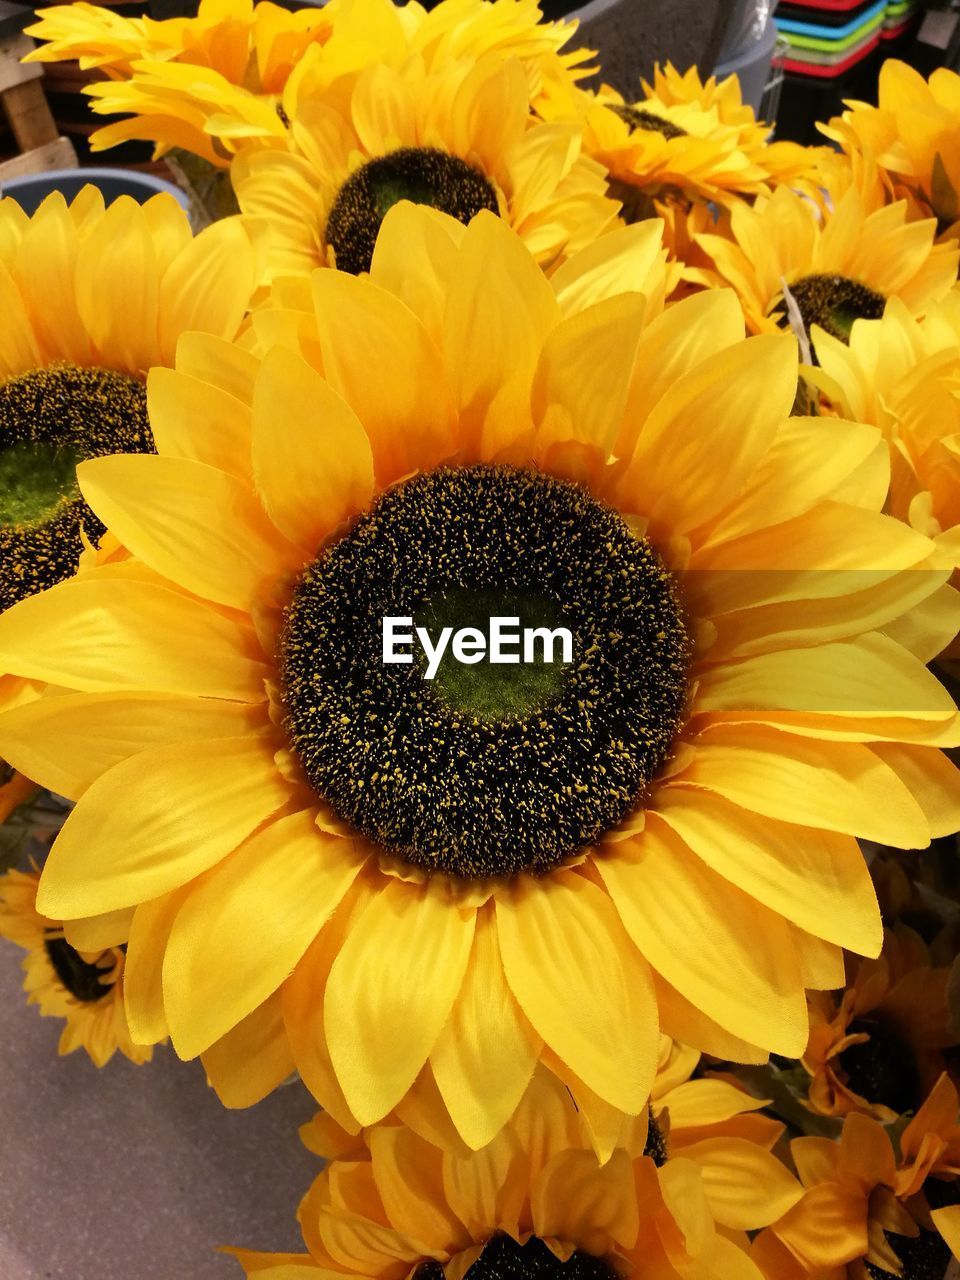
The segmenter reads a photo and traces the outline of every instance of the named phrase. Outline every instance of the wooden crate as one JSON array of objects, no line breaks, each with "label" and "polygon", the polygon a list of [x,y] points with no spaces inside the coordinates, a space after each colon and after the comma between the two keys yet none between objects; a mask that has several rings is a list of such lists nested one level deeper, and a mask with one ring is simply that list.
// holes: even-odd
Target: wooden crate
[{"label": "wooden crate", "polygon": [[0,0],[0,103],[6,126],[0,148],[0,182],[25,174],[60,168],[77,166],[77,157],[72,143],[60,134],[47,101],[43,86],[43,68],[38,64],[23,64],[21,60],[34,46],[34,42],[23,34],[23,28],[33,20],[32,9]]}]

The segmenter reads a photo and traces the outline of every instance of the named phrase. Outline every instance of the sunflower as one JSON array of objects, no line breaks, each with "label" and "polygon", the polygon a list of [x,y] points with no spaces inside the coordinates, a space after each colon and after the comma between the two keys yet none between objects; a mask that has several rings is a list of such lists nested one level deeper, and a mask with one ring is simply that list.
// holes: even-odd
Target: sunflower
[{"label": "sunflower", "polygon": [[13,868],[0,876],[0,936],[27,951],[23,963],[25,992],[29,1003],[37,1005],[41,1015],[65,1020],[57,1051],[63,1056],[83,1048],[97,1068],[105,1066],[118,1051],[134,1063],[141,1064],[151,1060],[153,1047],[136,1045],[131,1040],[124,1011],[123,993],[124,951],[117,947],[78,951],[65,938],[62,923],[39,914],[35,904],[40,875],[36,869],[24,873]]},{"label": "sunflower", "polygon": [[697,241],[710,257],[721,280],[736,289],[752,333],[770,332],[785,325],[791,298],[807,331],[814,323],[845,342],[855,319],[879,319],[889,298],[898,297],[913,315],[919,315],[956,284],[958,245],[935,245],[933,221],[909,222],[903,202],[869,211],[855,185],[839,198],[833,211],[823,215],[811,201],[786,187],[779,187],[769,199],[759,199],[753,207],[741,203],[731,210],[729,238],[702,233]]},{"label": "sunflower", "polygon": [[878,1122],[857,1112],[847,1116],[839,1141],[812,1137],[796,1138],[790,1149],[805,1191],[802,1199],[777,1223],[758,1237],[752,1255],[768,1280],[896,1280],[938,1280],[952,1274],[951,1259],[960,1259],[960,1151],[957,1091],[944,1075],[901,1135],[899,1163],[890,1138]]},{"label": "sunflower", "polygon": [[847,345],[825,331],[813,330],[813,346],[819,369],[809,372],[830,411],[879,426],[890,445],[892,468],[888,510],[932,537],[960,564],[960,293],[954,288],[918,322],[902,299],[891,298],[879,320],[854,322]]},{"label": "sunflower", "polygon": [[[245,222],[234,217],[193,237],[186,214],[169,195],[156,196],[142,206],[125,197],[105,208],[99,191],[86,186],[69,207],[58,193],[47,198],[31,218],[12,199],[0,200],[0,294],[4,319],[0,348],[0,610],[73,574],[85,542],[104,530],[82,498],[76,482],[76,464],[83,459],[120,452],[151,452],[155,444],[147,416],[145,376],[151,366],[172,365],[179,338],[187,330],[198,331],[189,343],[197,354],[236,336],[260,267]],[[37,695],[40,686],[7,673],[0,680],[0,703],[8,707]]]},{"label": "sunflower", "polygon": [[714,1210],[715,1188],[688,1158],[670,1158],[636,1126],[631,1140],[602,1165],[583,1138],[580,1117],[567,1091],[543,1069],[537,1070],[512,1123],[481,1151],[436,1143],[396,1123],[379,1124],[354,1138],[321,1114],[304,1135],[307,1145],[330,1162],[303,1199],[298,1216],[308,1254],[278,1255],[232,1250],[248,1274],[276,1280],[297,1276],[416,1276],[420,1280],[495,1277],[606,1280],[625,1274],[644,1280],[690,1277],[699,1280],[759,1280],[760,1274],[747,1258],[745,1230],[768,1222],[798,1201],[800,1185],[773,1156],[758,1148],[756,1167],[728,1172],[724,1189],[734,1207],[731,1224]]},{"label": "sunflower", "polygon": [[398,72],[381,63],[368,67],[358,78],[342,109],[319,100],[307,105],[292,125],[293,151],[260,151],[239,155],[230,174],[243,212],[268,220],[272,234],[271,274],[302,273],[321,265],[335,265],[355,274],[369,269],[382,216],[400,198],[435,207],[465,223],[483,208],[499,214],[515,229],[540,263],[554,265],[570,252],[587,246],[615,222],[620,205],[608,197],[602,168],[581,156],[578,126],[532,122],[528,78],[520,61],[489,56],[480,61],[450,63],[430,75],[419,61]]},{"label": "sunflower", "polygon": [[947,1003],[948,967],[936,966],[923,939],[906,925],[899,925],[886,932],[883,950],[879,959],[855,961],[846,988],[840,993],[815,993],[811,998],[811,1034],[802,1062],[811,1077],[808,1097],[811,1108],[819,1114],[840,1116],[858,1110],[888,1124],[904,1112],[914,1112],[945,1066],[940,1051],[958,1043],[958,1037],[950,1030]]},{"label": "sunflower", "polygon": [[[41,62],[75,57],[105,67],[112,81],[88,86],[94,113],[132,117],[97,130],[90,139],[93,150],[103,150],[130,139],[154,140],[158,157],[174,146],[194,152],[215,165],[226,167],[235,153],[252,148],[287,148],[289,122],[298,112],[300,99],[325,101],[340,94],[370,64],[380,62],[398,68],[414,57],[430,67],[488,56],[521,59],[534,92],[538,92],[540,63],[549,59],[554,76],[571,81],[586,73],[584,50],[562,51],[577,26],[570,22],[543,23],[536,0],[443,0],[429,12],[415,2],[396,7],[391,0],[333,0],[325,6],[290,13],[270,3],[251,4],[248,0],[206,0],[196,19],[172,19],[166,24],[134,19],[118,38],[118,19],[108,10],[84,9],[78,22],[71,5],[58,7],[31,29],[33,35],[52,41],[30,55]],[[92,22],[104,31],[102,38],[88,30]]]},{"label": "sunflower", "polygon": [[[955,769],[937,748],[957,741],[957,708],[915,655],[954,627],[950,570],[930,540],[878,512],[887,451],[875,428],[789,417],[798,375],[796,340],[784,333],[744,340],[742,313],[729,291],[699,293],[645,322],[645,298],[624,288],[649,276],[649,232],[642,225],[606,235],[547,279],[509,226],[483,211],[469,225],[402,201],[385,216],[369,277],[322,269],[253,319],[260,352],[219,344],[203,371],[196,359],[150,376],[150,412],[160,455],[89,461],[78,469],[84,497],[130,555],[25,601],[0,617],[0,663],[61,690],[0,718],[0,754],[76,803],[45,865],[40,907],[67,920],[97,918],[110,942],[129,941],[126,1007],[138,1043],[170,1035],[183,1058],[199,1054],[225,1100],[240,1105],[266,1093],[294,1067],[345,1129],[380,1121],[416,1086],[436,1087],[466,1143],[479,1148],[509,1119],[538,1061],[562,1078],[599,1131],[645,1110],[658,1056],[658,1028],[727,1060],[800,1055],[808,1036],[805,990],[842,982],[842,947],[877,955],[882,938],[875,896],[855,835],[910,848],[960,826]],[[530,663],[441,661],[428,681],[425,654],[457,630],[456,649],[493,616],[519,619]],[[417,649],[384,663],[389,618],[417,629]],[[886,634],[908,608],[919,616],[902,640]]]},{"label": "sunflower", "polygon": [[887,59],[880,69],[877,106],[855,101],[847,102],[848,111],[819,128],[825,135],[841,145],[846,154],[875,157],[891,200],[906,199],[912,218],[935,218],[938,235],[943,239],[958,239],[960,228],[960,75],[944,66],[935,70],[927,82],[917,71],[899,60]]}]

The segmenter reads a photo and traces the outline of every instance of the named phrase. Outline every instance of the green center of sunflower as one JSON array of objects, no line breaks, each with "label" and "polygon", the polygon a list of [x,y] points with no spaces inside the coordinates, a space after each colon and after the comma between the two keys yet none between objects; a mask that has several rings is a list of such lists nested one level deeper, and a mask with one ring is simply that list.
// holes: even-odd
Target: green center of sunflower
[{"label": "green center of sunflower", "polygon": [[[566,1262],[561,1262],[542,1240],[533,1236],[522,1246],[506,1234],[497,1234],[488,1241],[479,1257],[466,1271],[466,1280],[615,1280],[617,1273],[613,1266],[603,1258],[595,1256],[577,1249]],[[415,1274],[416,1280],[442,1280],[443,1268],[438,1262],[430,1261],[420,1266]]]},{"label": "green center of sunflower", "polygon": [[915,1110],[923,1100],[922,1082],[915,1054],[899,1028],[880,1012],[852,1021],[847,1032],[852,1035],[867,1033],[869,1040],[849,1046],[839,1057],[839,1063],[844,1073],[848,1087],[871,1103],[884,1105],[901,1114]]},{"label": "green center of sunflower", "polygon": [[103,527],[83,501],[76,484],[75,469],[78,461],[111,453],[153,451],[153,439],[148,425],[145,386],[127,375],[108,370],[61,364],[32,370],[0,383],[0,611],[74,573],[82,550],[81,529],[94,542],[103,534]]},{"label": "green center of sunflower", "polygon": [[63,505],[74,501],[80,496],[76,480],[76,467],[79,459],[76,453],[47,442],[22,440],[0,453],[0,525],[6,528],[42,524],[52,518]]},{"label": "green center of sunflower", "polygon": [[[342,539],[325,550],[301,575],[287,611],[279,649],[288,738],[309,780],[338,815],[379,846],[411,865],[469,880],[549,871],[615,827],[634,806],[671,754],[686,702],[689,643],[671,578],[650,546],[618,516],[574,485],[514,467],[439,468],[388,490]],[[558,638],[546,663],[547,644],[531,645],[532,662],[458,664],[456,646],[435,679],[426,679],[423,654],[406,664],[384,662],[384,618],[425,619],[427,633],[468,621],[486,635],[497,615],[551,631],[558,618],[569,637],[569,656]]]},{"label": "green center of sunflower", "polygon": [[835,275],[811,275],[800,279],[789,286],[808,332],[815,323],[842,342],[848,342],[853,324],[857,319],[881,319],[884,311],[885,297],[858,281]]},{"label": "green center of sunflower", "polygon": [[615,104],[609,108],[631,128],[658,133],[668,140],[689,136],[686,131],[681,127],[649,110],[628,104]]},{"label": "green center of sunflower", "polygon": [[74,998],[83,1003],[96,1003],[110,994],[110,985],[101,981],[110,970],[84,960],[76,950],[62,937],[47,937],[44,942],[45,950],[51,965],[60,983]]},{"label": "green center of sunflower", "polygon": [[497,214],[499,208],[495,189],[482,173],[458,157],[434,148],[402,148],[364,164],[348,178],[339,191],[330,212],[325,231],[326,242],[335,250],[337,268],[354,274],[369,271],[380,226],[387,212],[401,200],[431,206],[466,224],[483,209]]}]

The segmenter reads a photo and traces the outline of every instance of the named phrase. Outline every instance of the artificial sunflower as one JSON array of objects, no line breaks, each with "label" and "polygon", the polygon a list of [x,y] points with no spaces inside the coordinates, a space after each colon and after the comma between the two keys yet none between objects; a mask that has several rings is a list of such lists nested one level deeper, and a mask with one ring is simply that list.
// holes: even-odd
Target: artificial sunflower
[{"label": "artificial sunflower", "polygon": [[196,153],[215,165],[226,168],[234,154],[251,148],[287,148],[289,120],[297,116],[299,101],[342,97],[347,86],[372,62],[398,67],[416,57],[431,66],[485,55],[521,59],[534,88],[540,83],[539,63],[547,58],[560,81],[584,74],[584,51],[563,52],[577,24],[569,22],[542,22],[537,0],[444,0],[427,12],[418,2],[395,6],[392,0],[337,0],[291,13],[270,3],[253,4],[250,0],[204,0],[197,18],[157,23],[137,18],[119,33],[120,20],[110,11],[71,5],[51,9],[30,32],[47,41],[30,56],[43,62],[79,57],[83,64],[103,66],[112,80],[87,87],[95,114],[131,117],[98,129],[90,138],[93,150],[103,150],[132,138],[154,141],[158,157],[174,146]]},{"label": "artificial sunflower", "polygon": [[709,255],[720,280],[736,289],[752,333],[770,332],[787,324],[791,301],[806,331],[815,324],[845,342],[855,319],[879,319],[889,298],[898,297],[913,315],[920,315],[955,286],[959,253],[957,244],[935,245],[933,220],[909,222],[904,202],[868,210],[857,186],[850,186],[826,215],[812,201],[786,187],[779,187],[770,198],[759,198],[753,206],[741,203],[731,209],[729,236],[699,234],[696,242]]},{"label": "artificial sunflower", "polygon": [[[880,513],[888,455],[876,428],[789,417],[799,372],[795,339],[785,333],[744,340],[742,314],[730,291],[699,293],[647,322],[644,296],[623,289],[650,274],[647,228],[609,234],[547,278],[504,221],[483,211],[468,225],[402,201],[386,215],[369,277],[321,269],[310,278],[308,311],[279,305],[254,317],[260,353],[223,343],[150,380],[150,413],[160,455],[96,460],[79,468],[83,495],[130,555],[21,603],[0,618],[0,662],[62,691],[1,718],[0,753],[76,803],[46,863],[40,906],[69,920],[94,918],[106,941],[129,941],[126,1000],[133,1038],[148,1044],[168,1033],[182,1057],[200,1054],[225,1099],[238,1104],[266,1093],[295,1065],[320,1102],[347,1128],[374,1123],[432,1080],[465,1142],[479,1148],[508,1120],[539,1061],[565,1081],[599,1133],[645,1110],[658,1056],[657,1027],[705,1051],[741,1061],[801,1053],[808,1033],[805,991],[842,982],[842,946],[876,955],[882,940],[875,895],[855,836],[912,848],[960,825],[956,770],[937,748],[957,741],[957,708],[911,649],[927,649],[954,626],[950,570],[929,539]],[[493,616],[516,617],[530,643],[529,664],[472,663],[424,657],[456,629],[464,639]],[[410,663],[383,661],[388,616],[419,627]],[[920,616],[902,639],[889,634],[907,609]]]},{"label": "artificial sunflower", "polygon": [[[76,488],[76,465],[84,459],[121,452],[152,452],[154,441],[147,414],[146,373],[152,366],[171,365],[182,333],[195,331],[188,344],[199,355],[213,338],[233,339],[245,314],[260,267],[245,221],[228,219],[193,237],[185,211],[168,195],[158,195],[141,206],[125,196],[106,209],[101,194],[90,185],[68,206],[59,194],[50,195],[31,218],[11,199],[0,200],[0,305],[4,316],[0,342],[0,610],[74,573],[86,539],[94,539],[104,530]],[[5,707],[36,694],[36,687],[7,672],[0,680],[0,701]]]},{"label": "artificial sunflower", "polygon": [[922,937],[902,923],[886,933],[883,950],[877,960],[853,960],[845,989],[836,993],[819,992],[811,996],[811,1034],[802,1062],[811,1079],[807,1101],[818,1114],[843,1116],[851,1111],[860,1111],[888,1124],[902,1114],[916,1110],[944,1067],[941,1051],[959,1043],[949,1024],[947,1001],[949,966],[936,966]]},{"label": "artificial sunflower", "polygon": [[40,876],[36,869],[26,872],[12,869],[0,876],[0,936],[27,951],[23,961],[24,989],[30,1003],[38,1006],[41,1016],[64,1019],[58,1052],[63,1056],[82,1048],[98,1068],[107,1064],[118,1051],[134,1063],[141,1064],[151,1060],[153,1048],[132,1043],[124,1014],[123,992],[124,952],[119,946],[80,952],[65,939],[62,923],[41,915],[36,908],[36,894]]},{"label": "artificial sunflower", "polygon": [[799,1184],[774,1157],[759,1148],[756,1164],[726,1169],[726,1200],[736,1205],[728,1222],[714,1208],[715,1191],[692,1160],[669,1157],[641,1123],[603,1165],[583,1136],[581,1118],[567,1090],[545,1071],[538,1069],[512,1122],[482,1151],[432,1141],[397,1123],[380,1124],[353,1138],[323,1114],[303,1133],[308,1146],[330,1162],[302,1201],[298,1216],[308,1254],[281,1255],[232,1250],[248,1274],[271,1280],[346,1275],[375,1277],[414,1276],[422,1280],[540,1277],[544,1280],[611,1280],[625,1274],[644,1280],[684,1277],[690,1280],[760,1280],[760,1273],[747,1257],[745,1230],[766,1224],[779,1205],[784,1213],[801,1195]]},{"label": "artificial sunflower", "polygon": [[960,1260],[960,1134],[957,1091],[944,1075],[899,1137],[899,1161],[889,1135],[876,1120],[858,1113],[848,1114],[839,1141],[813,1137],[798,1138],[791,1145],[791,1153],[804,1188],[804,1195],[779,1222],[760,1234],[751,1253],[768,1280],[939,1280],[952,1275],[951,1259]]},{"label": "artificial sunflower", "polygon": [[820,128],[825,135],[841,145],[848,156],[868,156],[876,160],[891,200],[906,200],[913,218],[935,218],[938,235],[943,239],[958,239],[960,230],[960,75],[943,66],[935,70],[926,82],[917,70],[901,61],[888,58],[880,69],[877,105],[854,101],[846,102],[847,111]]},{"label": "artificial sunflower", "polygon": [[293,150],[248,152],[235,160],[231,176],[243,212],[264,218],[271,225],[271,275],[306,272],[320,265],[334,265],[355,274],[369,269],[384,212],[402,198],[429,205],[466,222],[483,208],[500,215],[514,228],[541,264],[555,266],[567,255],[590,244],[616,221],[620,205],[607,196],[603,168],[580,155],[580,131],[576,125],[533,122],[528,78],[520,60],[489,56],[481,60],[450,63],[429,74],[420,60],[399,71],[381,63],[365,68],[342,107],[319,100],[307,104],[292,125]]},{"label": "artificial sunflower", "polygon": [[892,298],[877,321],[855,321],[847,344],[827,332],[814,329],[811,339],[819,368],[809,372],[828,410],[879,426],[889,443],[892,467],[888,510],[932,537],[960,564],[960,293],[954,288],[918,322],[902,299]]}]

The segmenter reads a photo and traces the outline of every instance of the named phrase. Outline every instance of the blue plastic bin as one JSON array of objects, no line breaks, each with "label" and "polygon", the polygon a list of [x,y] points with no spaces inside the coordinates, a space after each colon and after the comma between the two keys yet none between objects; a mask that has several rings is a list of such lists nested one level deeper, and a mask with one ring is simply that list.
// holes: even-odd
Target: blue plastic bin
[{"label": "blue plastic bin", "polygon": [[14,178],[0,185],[0,196],[14,198],[28,214],[32,214],[52,191],[60,191],[69,203],[88,184],[99,188],[108,204],[122,195],[129,195],[142,204],[155,195],[164,192],[173,196],[185,210],[189,211],[189,200],[186,193],[172,183],[152,175],[124,169],[105,167],[91,167],[48,171]]}]

